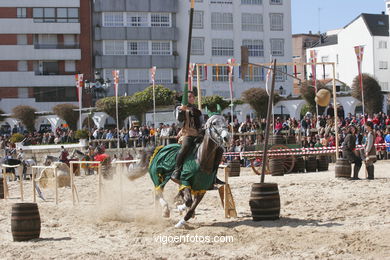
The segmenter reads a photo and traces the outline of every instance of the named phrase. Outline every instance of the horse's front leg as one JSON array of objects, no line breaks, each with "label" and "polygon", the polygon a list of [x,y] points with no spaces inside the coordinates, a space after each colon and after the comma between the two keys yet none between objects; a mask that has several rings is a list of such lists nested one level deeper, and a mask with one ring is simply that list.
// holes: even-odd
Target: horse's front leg
[{"label": "horse's front leg", "polygon": [[200,193],[194,196],[194,202],[191,206],[189,210],[187,212],[183,219],[180,220],[175,226],[176,228],[180,228],[194,215],[195,211],[196,208],[203,198],[205,193]]},{"label": "horse's front leg", "polygon": [[166,201],[163,196],[163,188],[160,189],[155,191],[155,200],[159,202],[162,209],[162,216],[165,218],[169,218],[170,214],[170,211],[168,203]]}]

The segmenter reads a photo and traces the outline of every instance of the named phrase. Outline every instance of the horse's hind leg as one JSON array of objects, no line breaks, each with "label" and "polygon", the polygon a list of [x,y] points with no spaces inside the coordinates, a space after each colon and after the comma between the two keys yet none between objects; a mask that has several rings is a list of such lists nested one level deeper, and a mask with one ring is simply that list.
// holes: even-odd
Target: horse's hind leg
[{"label": "horse's hind leg", "polygon": [[155,190],[155,200],[159,202],[162,209],[162,216],[165,218],[169,218],[170,216],[170,211],[168,203],[165,200],[163,196],[163,192],[160,188],[159,190]]},{"label": "horse's hind leg", "polygon": [[196,208],[203,198],[205,193],[200,193],[194,196],[194,202],[190,208],[187,212],[183,219],[182,219],[174,226],[177,228],[181,228],[190,218],[194,216],[195,210]]}]

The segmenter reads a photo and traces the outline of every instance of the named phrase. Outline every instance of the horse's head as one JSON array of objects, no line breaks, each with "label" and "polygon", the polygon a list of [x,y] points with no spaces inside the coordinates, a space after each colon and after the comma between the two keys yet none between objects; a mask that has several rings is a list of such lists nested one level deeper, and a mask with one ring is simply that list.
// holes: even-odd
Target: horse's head
[{"label": "horse's head", "polygon": [[212,140],[220,146],[222,146],[222,144],[227,143],[230,141],[231,136],[228,130],[227,124],[223,116],[218,115],[214,115],[208,119],[205,125],[206,130],[206,134],[210,136]]}]

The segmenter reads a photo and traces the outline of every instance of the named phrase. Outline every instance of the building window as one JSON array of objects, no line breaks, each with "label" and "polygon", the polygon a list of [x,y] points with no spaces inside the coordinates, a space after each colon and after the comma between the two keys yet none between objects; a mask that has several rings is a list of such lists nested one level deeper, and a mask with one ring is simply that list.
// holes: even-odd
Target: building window
[{"label": "building window", "polygon": [[271,39],[271,55],[276,56],[284,56],[284,39]]},{"label": "building window", "polygon": [[234,52],[233,41],[232,39],[213,39],[212,42],[212,56],[234,56]]},{"label": "building window", "polygon": [[379,69],[382,70],[387,70],[388,68],[388,62],[386,61],[379,61]]},{"label": "building window", "polygon": [[[111,80],[112,83],[113,81],[112,71],[117,70],[118,70],[118,69],[110,68],[112,69],[104,69],[103,71],[104,79],[108,79]],[[119,75],[119,83],[123,84],[127,82],[125,73],[125,69],[119,69]]]},{"label": "building window", "polygon": [[244,5],[262,5],[262,0],[241,0],[241,4]]},{"label": "building window", "polygon": [[148,84],[149,82],[149,73],[148,69],[126,69],[127,81],[128,84],[141,84],[145,83]]},{"label": "building window", "polygon": [[283,4],[283,0],[270,0],[270,4],[273,5],[282,5]]},{"label": "building window", "polygon": [[244,81],[245,82],[255,82],[264,81],[265,77],[265,76],[267,73],[267,69],[253,66],[249,68],[248,67],[248,71],[245,76]]},{"label": "building window", "polygon": [[164,42],[157,42],[153,41],[152,44],[152,49],[151,47],[152,53],[150,54],[155,55],[171,55],[171,42],[168,41]]},{"label": "building window", "polygon": [[271,13],[270,16],[270,30],[273,31],[282,31],[283,29],[283,14],[281,13]]},{"label": "building window", "polygon": [[204,55],[204,38],[202,37],[194,37],[192,38],[191,47],[191,55]]},{"label": "building window", "polygon": [[[199,69],[200,81],[206,80],[204,78],[204,72],[205,68],[201,66],[199,66]],[[197,66],[195,66],[194,69],[193,76],[193,80],[195,86],[197,82]]]},{"label": "building window", "polygon": [[17,45],[27,45],[28,41],[27,40],[27,35],[23,34],[18,34],[17,37]]},{"label": "building window", "polygon": [[264,55],[264,48],[263,41],[261,40],[257,40],[245,39],[244,41],[243,39],[242,45],[247,47],[248,49],[248,53],[250,57],[263,57]]},{"label": "building window", "polygon": [[230,91],[228,91],[224,90],[226,91],[216,90],[214,92],[213,90],[213,95],[217,95],[225,98],[230,98]]},{"label": "building window", "polygon": [[77,95],[76,88],[72,87],[34,87],[33,89],[34,93],[34,97],[36,100],[36,102],[68,102],[77,101]]},{"label": "building window", "polygon": [[146,13],[137,13],[130,12],[126,13],[126,25],[129,27],[147,27],[149,26],[148,19],[148,14]]},{"label": "building window", "polygon": [[149,52],[148,41],[127,41],[127,55],[149,55]]},{"label": "building window", "polygon": [[103,14],[103,26],[106,27],[123,27],[124,23],[123,18],[123,13],[119,12],[106,12],[104,13]]},{"label": "building window", "polygon": [[33,8],[33,14],[34,22],[60,23],[78,23],[79,21],[79,9],[77,8]]},{"label": "building window", "polygon": [[257,14],[243,13],[242,16],[242,30],[245,31],[263,31],[263,18],[261,14]]},{"label": "building window", "polygon": [[161,84],[172,84],[173,80],[173,73],[172,69],[157,69],[156,72],[155,79],[156,83]]},{"label": "building window", "polygon": [[76,70],[76,62],[73,60],[66,60],[65,63],[65,72],[75,72]]},{"label": "building window", "polygon": [[211,15],[211,28],[214,30],[233,30],[233,14],[231,13],[217,13],[213,12]]},{"label": "building window", "polygon": [[104,55],[125,55],[124,42],[125,41],[106,40],[108,41],[104,41]]},{"label": "building window", "polygon": [[[213,66],[212,69],[212,81],[216,81],[225,82],[229,81],[229,79],[228,66]],[[234,76],[233,77],[234,79]]]},{"label": "building window", "polygon": [[213,4],[232,4],[233,0],[210,0],[210,3]]},{"label": "building window", "polygon": [[23,72],[29,71],[28,70],[28,65],[27,61],[18,61],[17,67],[18,71]]},{"label": "building window", "polygon": [[17,18],[25,18],[27,17],[26,12],[26,8],[17,8]]},{"label": "building window", "polygon": [[379,41],[379,47],[378,45],[379,49],[387,49],[387,41]]},{"label": "building window", "polygon": [[170,13],[152,13],[151,16],[151,26],[154,27],[170,27],[171,25]]},{"label": "building window", "polygon": [[388,91],[389,90],[389,86],[388,82],[380,82],[380,85],[383,91]]},{"label": "building window", "polygon": [[322,56],[321,59],[322,62],[328,62],[329,60],[329,56]]},{"label": "building window", "polygon": [[[287,75],[280,72],[276,72],[275,77],[275,81],[278,82],[283,82],[287,80]],[[287,66],[278,66],[277,65],[276,70],[282,71],[286,73],[287,71]]]},{"label": "building window", "polygon": [[203,11],[194,11],[193,22],[193,28],[196,29],[203,29],[203,13],[204,15]]}]

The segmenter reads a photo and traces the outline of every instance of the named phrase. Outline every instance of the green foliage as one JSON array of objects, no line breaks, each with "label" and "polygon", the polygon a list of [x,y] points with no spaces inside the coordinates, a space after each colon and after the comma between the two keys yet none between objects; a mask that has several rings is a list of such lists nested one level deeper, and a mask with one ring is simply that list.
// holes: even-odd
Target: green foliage
[{"label": "green foliage", "polygon": [[[261,88],[252,88],[247,90],[242,93],[242,99],[244,102],[249,104],[256,112],[258,117],[266,118],[267,114],[268,106],[268,101],[269,97],[265,89]],[[279,95],[275,93],[274,98],[274,104],[276,104],[281,98]]]},{"label": "green foliage", "polygon": [[35,128],[34,126],[36,117],[35,115],[36,109],[32,107],[28,106],[21,105],[13,108],[12,113],[13,111],[13,117],[19,119],[26,127],[28,131],[32,132],[36,129]]},{"label": "green foliage", "polygon": [[77,128],[77,122],[79,118],[79,112],[73,110],[75,109],[79,108],[78,107],[72,104],[59,104],[53,107],[53,112],[66,122],[71,130],[76,130]]},{"label": "green foliage", "polygon": [[230,104],[230,102],[226,100],[224,100],[221,96],[215,95],[211,96],[208,96],[202,97],[202,108],[207,107],[209,111],[213,112],[217,112],[217,104],[219,104],[221,111],[228,107]]},{"label": "green foliage", "polygon": [[233,101],[233,103],[235,106],[244,104],[245,102],[244,101],[240,99],[237,99]]},{"label": "green foliage", "polygon": [[[315,90],[311,80],[309,81],[303,81],[300,88],[300,92],[302,97],[307,103],[309,111],[313,113],[313,114],[316,113],[315,91]],[[317,87],[317,91],[324,88],[329,90],[332,94],[332,90],[328,89],[323,83],[317,80],[316,83]]]},{"label": "green foliage", "polygon": [[20,142],[24,139],[24,135],[23,135],[19,133],[15,133],[14,135],[13,133],[10,139],[10,142],[15,143]]},{"label": "green foliage", "polygon": [[0,118],[0,122],[5,121],[3,120],[7,117],[1,115],[2,114],[4,114],[4,111],[0,109]]},{"label": "green foliage", "polygon": [[[362,74],[364,93],[364,101],[365,113],[372,115],[381,111],[382,109],[383,101],[384,97],[381,91],[381,88],[379,84],[376,79],[365,73]],[[359,76],[356,76],[353,81],[351,95],[355,98],[362,101],[360,85],[359,80]]]},{"label": "green foliage", "polygon": [[[131,96],[123,97],[118,97],[118,102],[119,118],[120,126],[122,126],[124,120],[130,115],[134,115],[140,120],[142,119],[142,115],[149,110],[153,108],[153,86],[149,86],[144,91],[138,92]],[[175,93],[171,90],[160,85],[155,85],[156,106],[162,106],[171,105],[174,103]],[[105,112],[109,115],[115,119],[116,117],[115,97],[107,97],[97,101],[96,106],[99,110]]]},{"label": "green foliage", "polygon": [[[307,104],[304,104],[300,112],[300,114],[301,118],[305,116],[307,112],[311,112],[314,113],[310,110],[312,110],[312,107],[306,103]],[[314,109],[315,111],[315,108]]]},{"label": "green foliage", "polygon": [[83,129],[75,131],[75,138],[78,139],[87,139],[88,137],[88,131],[86,129]]}]

